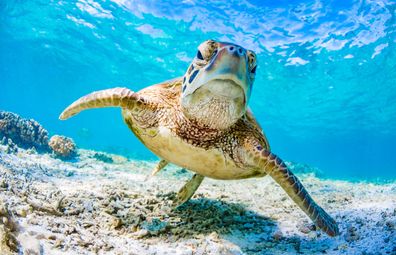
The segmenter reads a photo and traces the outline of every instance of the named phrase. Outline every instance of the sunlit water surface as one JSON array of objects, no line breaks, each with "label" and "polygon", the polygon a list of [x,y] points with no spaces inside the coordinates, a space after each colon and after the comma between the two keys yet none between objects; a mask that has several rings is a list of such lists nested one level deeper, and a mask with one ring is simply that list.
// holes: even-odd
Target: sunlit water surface
[{"label": "sunlit water surface", "polygon": [[134,90],[182,75],[195,55],[197,46],[204,40],[211,39],[234,42],[255,51],[258,55],[259,66],[250,105],[268,136],[273,151],[288,161],[304,163],[317,167],[328,177],[365,180],[367,179],[396,179],[396,94],[395,1],[389,1],[213,1],[132,1],[128,0],[96,1],[90,0],[68,1],[33,0],[29,1],[5,0],[0,2],[0,109],[8,110],[39,121],[51,132],[72,136],[80,147],[120,153],[136,158],[151,159],[156,158],[133,135],[123,123],[119,109],[104,109],[87,111],[65,122],[58,121],[58,114],[75,99],[92,91],[117,86],[126,86]]}]

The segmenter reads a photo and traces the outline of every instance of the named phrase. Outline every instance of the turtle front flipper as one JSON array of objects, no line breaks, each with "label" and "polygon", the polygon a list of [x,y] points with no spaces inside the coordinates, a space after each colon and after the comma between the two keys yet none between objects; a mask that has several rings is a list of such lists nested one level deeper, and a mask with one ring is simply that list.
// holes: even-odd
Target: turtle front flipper
[{"label": "turtle front flipper", "polygon": [[307,214],[318,227],[330,236],[335,236],[339,234],[339,230],[337,224],[334,219],[321,208],[312,198],[297,177],[291,172],[280,158],[274,154],[266,150],[262,149],[259,145],[254,152],[254,159],[256,164],[276,181],[286,192],[291,199]]},{"label": "turtle front flipper", "polygon": [[173,207],[177,207],[185,203],[191,198],[202,182],[204,178],[205,177],[199,174],[194,174],[194,175],[179,191],[176,198],[173,203]]},{"label": "turtle front flipper", "polygon": [[82,97],[73,103],[64,110],[58,119],[65,120],[77,114],[82,111],[87,109],[107,107],[114,107],[131,108],[139,101],[144,101],[138,94],[126,88],[111,88],[113,89],[108,89],[94,92]]}]

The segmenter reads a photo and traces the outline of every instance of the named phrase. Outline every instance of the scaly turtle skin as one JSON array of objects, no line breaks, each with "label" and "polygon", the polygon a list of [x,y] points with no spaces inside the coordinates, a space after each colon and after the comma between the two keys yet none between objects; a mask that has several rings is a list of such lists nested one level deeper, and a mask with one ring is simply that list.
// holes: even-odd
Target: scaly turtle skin
[{"label": "scaly turtle skin", "polygon": [[106,107],[121,107],[124,120],[133,133],[155,154],[162,159],[152,174],[161,170],[169,162],[190,170],[196,173],[179,192],[175,201],[175,206],[181,205],[190,199],[205,177],[227,180],[240,179],[270,175],[286,192],[295,203],[312,219],[315,224],[330,236],[336,236],[339,232],[336,222],[313,200],[296,176],[291,172],[280,158],[271,152],[266,137],[251,112],[247,107],[256,70],[256,55],[251,51],[231,43],[224,43],[211,40],[202,43],[198,48],[197,55],[183,77],[148,87],[138,92],[134,92],[126,88],[116,88],[94,92],[75,101],[60,115],[60,119],[64,120],[86,109]]}]

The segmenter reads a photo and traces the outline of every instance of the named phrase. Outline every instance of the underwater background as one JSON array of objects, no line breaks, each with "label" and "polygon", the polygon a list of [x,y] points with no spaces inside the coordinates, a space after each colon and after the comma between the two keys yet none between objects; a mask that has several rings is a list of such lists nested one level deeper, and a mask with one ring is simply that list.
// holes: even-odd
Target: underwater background
[{"label": "underwater background", "polygon": [[396,180],[396,5],[394,1],[224,1],[132,1],[128,0],[96,1],[90,0],[68,1],[33,0],[29,1],[3,0],[0,4],[0,109],[17,113],[26,118],[34,118],[50,131],[72,137],[79,147],[107,151],[141,159],[157,159],[154,155],[139,142],[123,123],[119,109],[103,109],[86,111],[65,122],[57,119],[63,109],[78,98],[92,91],[119,86],[125,86],[136,91],[150,85],[183,75],[201,42],[208,39],[233,42],[257,52],[259,64],[251,99],[250,106],[264,130],[274,152],[285,160],[317,167],[324,177],[354,180]]}]

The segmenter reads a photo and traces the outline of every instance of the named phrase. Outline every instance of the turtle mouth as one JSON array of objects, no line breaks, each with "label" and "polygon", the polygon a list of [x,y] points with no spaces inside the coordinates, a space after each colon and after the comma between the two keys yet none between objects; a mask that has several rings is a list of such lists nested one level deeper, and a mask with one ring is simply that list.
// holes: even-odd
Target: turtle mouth
[{"label": "turtle mouth", "polygon": [[211,80],[204,84],[201,88],[208,91],[210,93],[217,96],[232,99],[239,98],[243,96],[244,98],[244,90],[242,84],[241,84],[233,79],[228,79],[230,78],[224,79],[217,78]]},{"label": "turtle mouth", "polygon": [[184,108],[184,112],[188,118],[193,119],[206,126],[211,128],[226,129],[236,122],[244,113],[246,108],[246,96],[242,85],[230,77],[217,77],[203,84],[192,93],[182,98],[182,104]]}]

